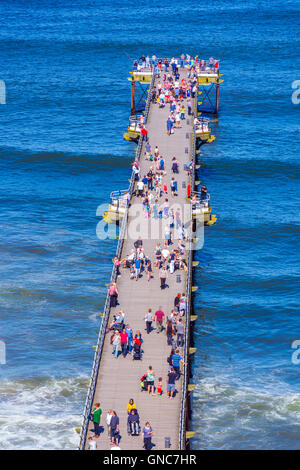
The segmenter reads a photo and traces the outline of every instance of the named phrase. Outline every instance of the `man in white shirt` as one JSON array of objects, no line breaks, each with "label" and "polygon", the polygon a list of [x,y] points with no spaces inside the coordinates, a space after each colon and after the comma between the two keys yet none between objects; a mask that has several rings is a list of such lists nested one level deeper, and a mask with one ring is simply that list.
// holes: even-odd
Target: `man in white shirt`
[{"label": "man in white shirt", "polygon": [[112,445],[111,449],[109,450],[121,450],[121,449],[118,445],[118,444],[114,442]]},{"label": "man in white shirt", "polygon": [[89,450],[97,450],[97,444],[95,440],[94,441],[93,437],[89,437],[88,440],[88,446]]},{"label": "man in white shirt", "polygon": [[138,181],[137,186],[137,192],[138,190],[137,195],[138,197],[142,197],[144,188],[144,184],[143,181]]},{"label": "man in white shirt", "polygon": [[162,255],[165,262],[168,258],[170,253],[168,249],[166,248],[165,247],[162,251]]}]

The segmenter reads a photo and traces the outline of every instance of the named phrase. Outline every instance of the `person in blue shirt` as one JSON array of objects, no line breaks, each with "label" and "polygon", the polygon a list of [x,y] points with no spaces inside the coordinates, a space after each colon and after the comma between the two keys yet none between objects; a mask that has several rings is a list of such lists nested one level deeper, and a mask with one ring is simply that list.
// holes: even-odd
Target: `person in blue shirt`
[{"label": "person in blue shirt", "polygon": [[153,211],[153,216],[156,220],[158,217],[158,201],[156,198],[155,202],[154,202],[152,207]]},{"label": "person in blue shirt", "polygon": [[135,262],[135,270],[136,280],[137,282],[140,274],[141,266],[141,259],[136,259]]},{"label": "person in blue shirt", "polygon": [[128,353],[131,354],[132,348],[133,335],[133,331],[129,324],[127,324],[126,327],[126,332],[128,335]]},{"label": "person in blue shirt", "polygon": [[159,163],[159,169],[161,172],[164,171],[164,166],[165,162],[163,158],[161,156]]},{"label": "person in blue shirt", "polygon": [[152,446],[151,439],[154,434],[151,426],[149,422],[146,422],[144,429],[143,427],[142,437],[144,441],[144,446],[145,450],[151,450]]},{"label": "person in blue shirt", "polygon": [[174,178],[172,178],[171,183],[171,192],[172,196],[176,196],[175,195],[177,192],[177,180],[176,182]]},{"label": "person in blue shirt", "polygon": [[170,118],[170,116],[167,121],[167,134],[170,135],[171,133],[172,126],[172,122]]},{"label": "person in blue shirt", "polygon": [[175,354],[172,355],[172,364],[173,368],[176,373],[176,380],[179,380],[180,376],[180,363],[184,361],[183,360],[179,353],[179,351],[180,350],[176,349]]}]

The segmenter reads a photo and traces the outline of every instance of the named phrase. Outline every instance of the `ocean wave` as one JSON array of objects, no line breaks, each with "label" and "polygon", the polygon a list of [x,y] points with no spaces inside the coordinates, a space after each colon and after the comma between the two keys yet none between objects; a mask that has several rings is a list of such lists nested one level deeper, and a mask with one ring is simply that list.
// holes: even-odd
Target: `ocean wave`
[{"label": "ocean wave", "polygon": [[82,411],[87,389],[85,382],[90,378],[86,376],[79,376],[75,378],[66,377],[58,379],[41,377],[32,379],[0,380],[0,391],[2,399],[2,408],[0,420],[1,434],[0,449],[36,449],[77,449],[79,436],[74,429],[82,425]]},{"label": "ocean wave", "polygon": [[297,448],[298,444],[296,440],[291,439],[293,432],[298,434],[299,439],[300,425],[296,425],[291,433],[291,423],[299,423],[300,417],[300,394],[294,393],[286,393],[278,394],[260,390],[241,385],[239,388],[223,384],[221,378],[217,381],[206,378],[197,385],[193,394],[193,406],[194,416],[198,416],[193,421],[193,428],[196,432],[193,442],[193,448],[222,449],[272,449]]}]

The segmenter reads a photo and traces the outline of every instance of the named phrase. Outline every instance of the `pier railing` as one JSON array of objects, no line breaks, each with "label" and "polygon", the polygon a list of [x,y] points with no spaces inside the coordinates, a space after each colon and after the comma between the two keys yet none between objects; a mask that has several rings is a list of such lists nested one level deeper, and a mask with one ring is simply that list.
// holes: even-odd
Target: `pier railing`
[{"label": "pier railing", "polygon": [[[96,386],[97,378],[104,344],[106,331],[107,326],[110,314],[110,295],[107,293],[106,299],[102,316],[102,320],[99,332],[94,358],[91,375],[87,396],[84,409],[83,422],[81,430],[79,445],[79,449],[84,451],[89,422],[89,418],[92,408]],[[127,207],[124,214],[121,225],[116,253],[119,258],[122,252],[124,242],[126,235],[129,207]],[[149,90],[149,92],[145,110],[145,122],[146,124],[149,113],[151,97],[151,92],[155,79],[155,75],[153,75]],[[143,136],[140,136],[138,146],[136,152],[136,160],[140,160],[143,144]],[[130,200],[133,193],[135,182],[135,175],[133,171],[128,190]],[[117,276],[115,266],[113,266],[110,282],[116,282]]]},{"label": "pier railing", "polygon": [[[192,224],[193,217],[192,210],[192,203],[190,206],[190,222],[191,224],[189,234],[188,258],[187,281],[186,292],[187,304],[185,320],[184,351],[183,357],[184,361],[182,376],[183,375],[180,414],[179,441],[179,450],[184,450],[186,447],[186,429],[188,421],[188,387],[190,371],[189,358],[190,336],[190,321],[192,301],[191,297],[192,295],[192,279],[193,257],[193,247]],[[193,192],[195,184],[195,174],[196,152],[196,133],[194,128],[192,139],[192,151],[191,153],[193,165],[193,169],[191,172],[191,188]],[[197,116],[197,108],[198,98],[196,93],[194,104],[194,116]]]}]

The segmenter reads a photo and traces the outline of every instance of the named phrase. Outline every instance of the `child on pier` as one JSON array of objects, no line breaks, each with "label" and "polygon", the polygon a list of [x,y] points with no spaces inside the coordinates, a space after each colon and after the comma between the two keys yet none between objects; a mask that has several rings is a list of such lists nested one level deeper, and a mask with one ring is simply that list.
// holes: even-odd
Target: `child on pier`
[{"label": "child on pier", "polygon": [[162,377],[159,377],[157,385],[157,396],[162,396]]}]

